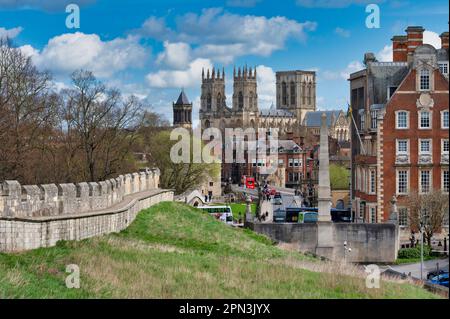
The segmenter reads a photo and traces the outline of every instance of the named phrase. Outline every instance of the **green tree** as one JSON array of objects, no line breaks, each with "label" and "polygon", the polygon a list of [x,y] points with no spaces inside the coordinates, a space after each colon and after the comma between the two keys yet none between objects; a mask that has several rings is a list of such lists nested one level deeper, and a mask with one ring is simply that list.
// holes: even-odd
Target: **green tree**
[{"label": "green tree", "polygon": [[157,167],[161,170],[160,182],[162,188],[174,189],[177,194],[180,194],[190,189],[197,187],[211,178],[217,177],[220,171],[220,164],[216,163],[211,164],[201,163],[193,163],[192,158],[192,143],[193,139],[191,136],[191,159],[189,163],[174,163],[170,157],[170,152],[173,145],[175,145],[178,141],[170,141],[170,131],[165,130],[155,133],[152,138],[147,138],[149,151],[148,158],[149,166]]}]

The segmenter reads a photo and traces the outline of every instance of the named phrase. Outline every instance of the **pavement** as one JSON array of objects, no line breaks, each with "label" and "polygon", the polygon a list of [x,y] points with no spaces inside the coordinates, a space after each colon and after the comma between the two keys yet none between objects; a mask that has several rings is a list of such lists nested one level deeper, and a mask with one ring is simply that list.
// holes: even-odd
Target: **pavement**
[{"label": "pavement", "polygon": [[[382,271],[389,269],[393,270],[399,273],[408,275],[410,273],[413,278],[420,279],[420,262],[418,263],[398,265],[393,265],[381,267]],[[449,270],[449,258],[445,258],[441,259],[436,259],[424,261],[423,276],[425,280],[428,272],[432,271],[437,269],[437,264],[439,264],[439,269],[447,271]]]}]

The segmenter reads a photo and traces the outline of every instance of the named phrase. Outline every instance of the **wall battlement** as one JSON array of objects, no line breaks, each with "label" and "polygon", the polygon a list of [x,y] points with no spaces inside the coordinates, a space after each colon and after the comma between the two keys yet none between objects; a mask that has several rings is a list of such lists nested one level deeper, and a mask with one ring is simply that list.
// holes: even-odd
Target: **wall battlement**
[{"label": "wall battlement", "polygon": [[21,186],[17,181],[5,181],[0,186],[0,252],[12,252],[54,246],[59,240],[79,240],[120,231],[128,227],[132,223],[139,212],[163,201],[173,201],[173,190],[158,189],[160,173],[159,169],[148,169],[138,173],[122,175],[114,179],[93,183],[30,185]]},{"label": "wall battlement", "polygon": [[11,180],[0,183],[0,218],[22,218],[35,217],[58,216],[99,210],[107,208],[121,202],[125,196],[158,188],[160,172],[159,169],[146,169],[138,173],[121,175],[116,178],[104,181],[87,183],[85,182],[79,183],[35,185],[22,185],[17,181]]}]

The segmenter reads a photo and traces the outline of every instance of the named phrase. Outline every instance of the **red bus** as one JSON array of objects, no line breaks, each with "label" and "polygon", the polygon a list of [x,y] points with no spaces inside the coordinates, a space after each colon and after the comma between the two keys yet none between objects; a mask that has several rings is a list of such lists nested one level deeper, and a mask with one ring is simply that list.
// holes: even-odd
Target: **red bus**
[{"label": "red bus", "polygon": [[255,179],[252,177],[245,177],[244,175],[244,182],[245,182],[244,184],[246,188],[251,189],[255,189]]}]

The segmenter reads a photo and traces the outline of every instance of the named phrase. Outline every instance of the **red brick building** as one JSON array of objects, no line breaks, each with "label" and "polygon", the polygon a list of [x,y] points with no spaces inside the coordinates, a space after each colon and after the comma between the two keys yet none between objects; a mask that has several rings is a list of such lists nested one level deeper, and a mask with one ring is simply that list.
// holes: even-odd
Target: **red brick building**
[{"label": "red brick building", "polygon": [[422,42],[424,29],[420,27],[407,27],[407,36],[393,36],[393,62],[377,62],[373,54],[365,54],[366,69],[354,73],[350,76],[351,100],[356,126],[352,124],[352,188],[353,210],[358,221],[371,222],[383,222],[389,218],[390,201],[394,195],[398,198],[399,218],[400,224],[408,233],[408,196],[414,191],[426,192],[438,189],[448,192],[449,185],[448,160],[449,83],[448,78],[448,32],[441,34],[442,48],[437,49]]}]

